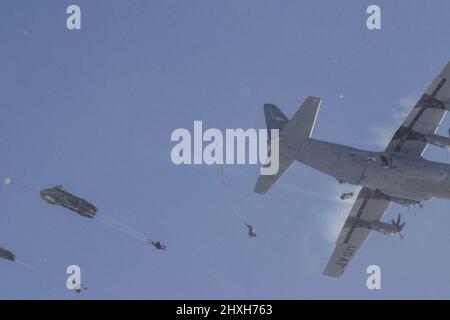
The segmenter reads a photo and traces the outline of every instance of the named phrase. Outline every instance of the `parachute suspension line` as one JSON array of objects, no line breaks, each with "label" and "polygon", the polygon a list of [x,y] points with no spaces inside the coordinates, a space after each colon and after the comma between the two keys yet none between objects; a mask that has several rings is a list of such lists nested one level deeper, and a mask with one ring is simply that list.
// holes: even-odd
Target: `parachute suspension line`
[{"label": "parachute suspension line", "polygon": [[237,208],[233,203],[232,198],[230,192],[225,184],[224,172],[223,165],[219,165],[221,166],[220,174],[221,172],[221,179],[225,193],[225,200],[231,208],[235,216],[247,227],[248,231],[247,230],[249,238],[250,237],[254,237],[256,236],[255,229],[249,224],[244,219],[240,212]]},{"label": "parachute suspension line", "polygon": [[116,226],[121,227],[129,232],[133,233],[137,236],[142,238],[144,240],[148,239],[147,238],[147,237],[137,230],[121,221],[118,219],[108,214],[104,214],[104,218],[106,218],[107,222]]},{"label": "parachute suspension line", "polygon": [[236,217],[243,221],[243,217],[242,216],[239,212],[235,205],[234,205],[232,201],[231,196],[228,190],[225,187],[225,196],[226,200],[231,208],[233,213],[237,216]]},{"label": "parachute suspension line", "polygon": [[[107,220],[97,216],[95,220],[99,220],[103,224],[131,237],[140,241],[147,242],[147,238],[142,234],[136,230],[120,221],[116,219],[109,215],[106,215]],[[26,179],[19,177],[12,177],[8,176],[3,179],[3,183],[5,186],[14,185],[18,186],[20,188],[35,192],[39,192],[43,187],[37,184],[34,184]]]},{"label": "parachute suspension line", "polygon": [[33,183],[27,180],[20,177],[12,177],[8,176],[4,178],[3,179],[3,184],[6,185],[15,185],[23,189],[34,191],[38,191],[42,189],[40,185]]},{"label": "parachute suspension line", "polygon": [[[147,238],[142,234],[133,228],[129,226],[115,218],[109,215],[106,215],[105,219],[100,218],[102,217],[97,216],[95,220],[97,220],[101,223],[117,231],[127,235],[135,239],[140,241],[147,242]],[[39,184],[34,184],[26,179],[19,177],[13,176],[15,177],[6,176],[2,181],[5,186],[14,185],[18,186],[20,188],[35,192],[39,192],[42,188]],[[23,262],[24,266],[27,263]],[[105,216],[104,212],[102,215]]]},{"label": "parachute suspension line", "polygon": [[142,241],[142,239],[134,234],[127,231],[113,224],[109,223],[104,220],[100,219],[97,219],[98,221],[104,225],[113,229],[139,241]]},{"label": "parachute suspension line", "polygon": [[224,171],[223,165],[220,165],[221,170],[220,171],[221,175],[221,179],[223,186],[224,184],[225,195],[225,199],[229,206],[230,208],[231,206],[232,211],[238,219],[242,221],[244,220],[242,216],[239,212],[237,208],[233,204],[231,195],[227,187],[225,186]]},{"label": "parachute suspension line", "polygon": [[98,221],[104,225],[109,227],[115,230],[131,237],[139,241],[145,241],[145,240],[133,233],[128,231],[102,219],[97,219]]},{"label": "parachute suspension line", "polygon": [[220,166],[220,172],[221,182],[224,186],[225,184],[224,171],[224,167],[222,163]]},{"label": "parachute suspension line", "polygon": [[46,258],[44,259],[40,259],[40,262],[34,261],[33,265],[21,260],[17,261],[17,258],[16,261],[20,264],[31,269],[35,272],[39,273],[42,277],[47,279],[46,282],[49,283],[50,278],[55,283],[59,283],[61,282],[61,278],[60,273],[61,273],[61,269],[55,267],[54,265],[49,263],[49,262]]},{"label": "parachute suspension line", "polygon": [[132,238],[137,239],[135,240],[146,242],[147,240],[144,236],[138,233],[132,231],[119,225],[113,223],[113,222],[103,219],[99,217],[96,217],[96,221],[97,220],[101,223],[115,230],[131,237]]},{"label": "parachute suspension line", "polygon": [[34,267],[28,263],[22,260],[16,258],[15,262],[30,269],[34,269]]}]

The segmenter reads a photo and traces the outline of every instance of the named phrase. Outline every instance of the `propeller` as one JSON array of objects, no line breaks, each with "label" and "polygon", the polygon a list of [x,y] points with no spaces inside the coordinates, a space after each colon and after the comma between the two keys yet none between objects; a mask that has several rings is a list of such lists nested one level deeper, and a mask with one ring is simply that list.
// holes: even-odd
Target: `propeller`
[{"label": "propeller", "polygon": [[393,218],[391,221],[394,226],[396,226],[398,231],[397,232],[401,239],[403,239],[401,232],[403,228],[406,224],[405,222],[401,223],[401,214],[399,213],[396,222]]},{"label": "propeller", "polygon": [[[449,152],[446,152],[446,156],[447,162],[449,158],[448,155]],[[448,130],[448,136],[450,139],[450,127]]]}]

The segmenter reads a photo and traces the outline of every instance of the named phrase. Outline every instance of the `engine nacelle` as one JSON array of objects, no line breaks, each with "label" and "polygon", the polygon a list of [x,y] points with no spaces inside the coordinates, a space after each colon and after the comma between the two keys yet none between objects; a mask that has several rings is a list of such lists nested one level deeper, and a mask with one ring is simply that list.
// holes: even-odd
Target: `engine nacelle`
[{"label": "engine nacelle", "polygon": [[396,224],[395,223],[391,224],[379,221],[368,221],[353,217],[349,217],[346,222],[346,227],[352,227],[363,228],[367,229],[387,235],[392,236],[400,233],[404,225]]},{"label": "engine nacelle", "polygon": [[450,151],[450,139],[446,137],[435,135],[426,135],[425,138],[426,142],[431,144],[445,149],[449,151]]}]

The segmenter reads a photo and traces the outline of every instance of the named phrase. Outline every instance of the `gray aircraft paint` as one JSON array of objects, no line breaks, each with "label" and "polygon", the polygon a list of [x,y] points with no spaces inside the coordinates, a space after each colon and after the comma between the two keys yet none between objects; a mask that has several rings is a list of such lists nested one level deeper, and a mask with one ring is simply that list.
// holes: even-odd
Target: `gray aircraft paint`
[{"label": "gray aircraft paint", "polygon": [[265,194],[287,170],[296,161],[334,177],[340,182],[361,186],[361,190],[338,238],[336,248],[323,274],[335,277],[342,275],[349,263],[369,236],[374,231],[389,235],[399,234],[402,228],[394,222],[390,224],[379,221],[393,202],[408,206],[418,204],[422,201],[434,198],[450,199],[450,165],[424,159],[422,155],[429,144],[450,150],[450,139],[435,135],[436,131],[450,107],[450,85],[447,80],[450,76],[450,62],[431,84],[394,135],[384,152],[377,152],[357,149],[343,145],[311,138],[316,118],[320,108],[320,98],[309,96],[288,123],[283,113],[274,105],[265,105],[266,126],[281,129],[279,142],[280,168],[278,174],[271,176],[260,176],[255,187],[255,192]]}]

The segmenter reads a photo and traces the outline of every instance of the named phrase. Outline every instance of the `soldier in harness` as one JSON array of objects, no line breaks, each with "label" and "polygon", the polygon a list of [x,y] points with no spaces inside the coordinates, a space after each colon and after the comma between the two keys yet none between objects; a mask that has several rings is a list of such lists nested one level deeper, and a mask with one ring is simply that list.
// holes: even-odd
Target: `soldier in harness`
[{"label": "soldier in harness", "polygon": [[248,236],[251,237],[255,237],[258,235],[255,232],[255,228],[254,230],[253,226],[249,225],[250,224],[245,223],[246,228],[247,226],[248,232]]},{"label": "soldier in harness", "polygon": [[166,250],[166,246],[164,245],[162,245],[160,241],[154,241],[149,239],[147,242],[148,244],[153,246],[158,250],[162,250],[162,251]]}]

